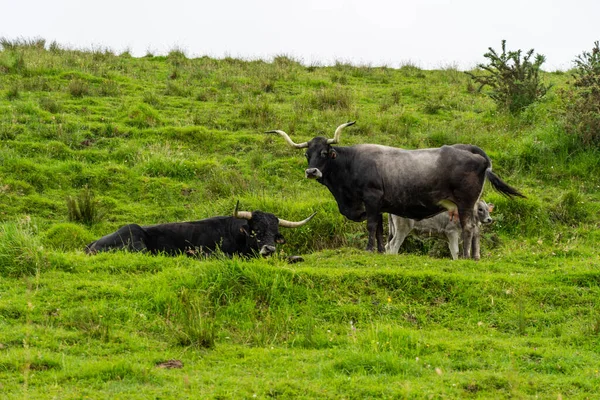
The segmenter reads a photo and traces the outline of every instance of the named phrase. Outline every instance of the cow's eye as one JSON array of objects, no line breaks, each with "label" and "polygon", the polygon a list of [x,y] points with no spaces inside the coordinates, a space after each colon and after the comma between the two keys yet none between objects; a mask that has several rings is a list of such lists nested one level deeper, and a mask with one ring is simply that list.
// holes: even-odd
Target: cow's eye
[{"label": "cow's eye", "polygon": [[328,152],[324,150],[320,153],[321,158],[327,158],[328,154]]}]

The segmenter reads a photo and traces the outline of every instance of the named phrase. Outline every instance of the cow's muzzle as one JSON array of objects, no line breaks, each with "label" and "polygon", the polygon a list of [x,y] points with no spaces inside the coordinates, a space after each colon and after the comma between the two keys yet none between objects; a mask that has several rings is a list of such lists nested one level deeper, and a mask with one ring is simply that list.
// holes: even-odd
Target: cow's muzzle
[{"label": "cow's muzzle", "polygon": [[271,245],[265,245],[261,247],[260,254],[265,257],[268,256],[269,256],[274,253],[275,253],[276,249],[276,247]]},{"label": "cow's muzzle", "polygon": [[309,179],[318,179],[322,177],[322,175],[321,171],[317,168],[309,168],[305,170],[305,177]]}]

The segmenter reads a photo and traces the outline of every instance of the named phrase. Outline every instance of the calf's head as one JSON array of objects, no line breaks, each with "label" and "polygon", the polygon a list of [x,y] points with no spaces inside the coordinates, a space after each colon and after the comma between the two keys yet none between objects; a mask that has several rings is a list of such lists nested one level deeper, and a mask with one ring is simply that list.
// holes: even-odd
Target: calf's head
[{"label": "calf's head", "polygon": [[248,221],[248,231],[244,232],[253,245],[258,249],[260,255],[264,256],[268,256],[276,251],[276,244],[281,244],[285,243],[285,239],[279,232],[279,227],[295,228],[304,225],[313,218],[316,213],[301,221],[289,221],[281,219],[270,213],[259,211],[247,212],[249,211],[238,211],[239,201],[232,215],[236,218],[244,219]]},{"label": "calf's head", "polygon": [[309,141],[298,144],[292,141],[290,137],[284,131],[278,130],[269,131],[266,133],[277,133],[282,136],[287,143],[292,147],[300,149],[305,148],[307,149],[305,154],[308,162],[308,167],[305,171],[306,178],[313,179],[321,179],[326,172],[328,164],[337,157],[337,153],[331,145],[339,142],[339,138],[342,130],[346,127],[354,124],[356,122],[352,121],[341,125],[337,127],[333,138],[329,139],[322,137],[316,137]]},{"label": "calf's head", "polygon": [[490,224],[493,220],[490,215],[494,207],[494,203],[487,203],[483,200],[479,200],[476,205],[477,214],[477,218],[480,223],[485,224]]}]

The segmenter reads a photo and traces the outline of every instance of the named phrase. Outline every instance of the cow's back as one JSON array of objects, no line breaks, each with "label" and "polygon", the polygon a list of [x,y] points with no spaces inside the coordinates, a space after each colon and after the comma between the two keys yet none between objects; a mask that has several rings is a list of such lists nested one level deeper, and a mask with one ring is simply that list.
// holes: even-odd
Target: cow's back
[{"label": "cow's back", "polygon": [[244,226],[247,231],[247,221],[228,216],[219,216],[197,221],[182,222],[145,226],[153,252],[163,252],[173,255],[184,253],[190,255],[211,254],[219,250],[229,256],[236,254],[248,254],[252,251],[248,247]]}]

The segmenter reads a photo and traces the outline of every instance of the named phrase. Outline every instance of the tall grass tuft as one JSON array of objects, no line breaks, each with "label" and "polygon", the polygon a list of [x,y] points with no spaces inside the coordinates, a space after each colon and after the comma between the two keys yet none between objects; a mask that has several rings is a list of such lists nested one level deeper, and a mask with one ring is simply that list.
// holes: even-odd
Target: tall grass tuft
[{"label": "tall grass tuft", "polygon": [[68,217],[69,221],[82,223],[89,226],[97,222],[101,221],[105,214],[105,213],[100,207],[99,201],[96,200],[92,191],[86,186],[77,197],[68,196],[66,200],[68,212]]},{"label": "tall grass tuft", "polygon": [[25,219],[17,222],[7,223],[0,225],[0,275],[4,276],[17,277],[24,275],[34,275],[47,265],[43,250],[34,231],[35,230],[27,216]]},{"label": "tall grass tuft", "polygon": [[577,192],[571,190],[562,195],[556,205],[554,205],[550,211],[551,215],[556,221],[571,225],[575,225],[584,222],[590,217],[587,209],[585,206],[585,199]]},{"label": "tall grass tuft", "polygon": [[89,85],[84,81],[80,79],[74,79],[70,81],[67,89],[71,96],[75,98],[79,98],[83,97],[89,93]]},{"label": "tall grass tuft", "polygon": [[7,51],[0,55],[0,71],[9,74],[23,74],[26,70],[26,65],[23,52],[15,51]]},{"label": "tall grass tuft", "polygon": [[6,99],[11,101],[19,99],[21,95],[20,92],[20,85],[17,83],[13,83],[8,89],[6,93]]},{"label": "tall grass tuft", "polygon": [[240,111],[240,116],[242,120],[248,121],[249,126],[253,128],[258,128],[271,125],[275,119],[275,113],[273,109],[270,104],[266,101],[262,101],[258,102],[249,102],[244,104]]},{"label": "tall grass tuft", "polygon": [[321,110],[347,110],[351,108],[353,101],[351,92],[340,85],[337,85],[332,88],[324,88],[318,91],[311,102],[314,108]]},{"label": "tall grass tuft", "polygon": [[59,113],[62,109],[61,105],[58,101],[51,97],[45,96],[47,97],[41,97],[39,100],[39,104],[42,109],[47,111],[53,114]]},{"label": "tall grass tuft", "polygon": [[200,348],[213,348],[215,344],[216,329],[215,328],[214,317],[212,317],[210,309],[203,304],[202,297],[195,295],[186,288],[182,288],[176,301],[171,302],[168,308],[166,319],[166,323],[179,345]]},{"label": "tall grass tuft", "polygon": [[35,38],[29,39],[21,37],[22,38],[11,39],[4,37],[0,37],[0,46],[5,50],[30,49],[44,49],[46,41],[42,38]]}]

